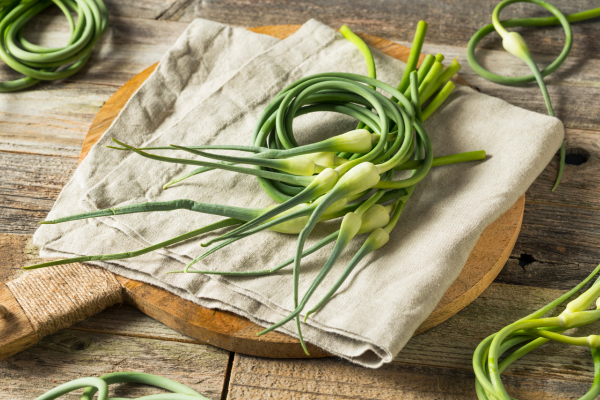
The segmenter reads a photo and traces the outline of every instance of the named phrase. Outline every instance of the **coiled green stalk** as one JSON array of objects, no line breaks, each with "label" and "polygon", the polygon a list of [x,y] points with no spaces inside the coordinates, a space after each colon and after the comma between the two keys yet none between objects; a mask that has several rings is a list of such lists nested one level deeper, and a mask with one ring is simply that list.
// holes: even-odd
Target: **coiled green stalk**
[{"label": "coiled green stalk", "polygon": [[[66,78],[81,70],[89,59],[96,44],[106,31],[108,23],[108,12],[102,0],[24,0],[4,2],[0,10],[0,58],[10,67],[27,77],[0,83],[0,92],[10,92],[25,89],[43,81],[57,80]],[[36,45],[29,42],[23,37],[23,28],[32,18],[52,4],[57,5],[65,15],[69,24],[71,32],[70,39],[65,47],[49,48]],[[76,25],[71,14],[71,10],[77,13],[78,19]]]},{"label": "coiled green stalk", "polygon": [[167,378],[150,374],[138,372],[117,372],[104,375],[98,378],[92,377],[77,379],[59,386],[36,398],[36,400],[53,400],[66,394],[82,388],[86,388],[82,395],[81,400],[92,400],[97,393],[97,400],[119,400],[116,398],[108,398],[108,389],[110,385],[125,383],[134,383],[147,385],[156,387],[170,391],[171,393],[158,394],[140,397],[139,400],[210,400],[194,390],[182,384]]},{"label": "coiled green stalk", "polygon": [[[482,28],[473,35],[469,42],[467,49],[467,55],[468,61],[473,70],[481,76],[491,81],[506,85],[521,85],[536,80],[541,90],[549,115],[554,116],[553,108],[543,78],[559,68],[566,59],[571,49],[573,40],[570,22],[576,22],[598,17],[600,16],[600,8],[590,10],[565,16],[554,6],[544,0],[504,0],[497,5],[493,13],[493,23]],[[531,70],[533,75],[514,77],[507,77],[495,74],[487,70],[478,63],[475,57],[475,49],[480,40],[495,29],[503,39],[503,46],[507,51],[523,60]],[[540,71],[532,57],[524,40],[518,32],[508,32],[505,28],[521,26],[548,26],[561,24],[565,33],[565,44],[559,56],[546,68]],[[507,6],[519,2],[533,3],[542,7],[552,13],[555,17],[545,18],[525,18],[500,21],[499,16],[500,11]],[[564,168],[566,153],[564,141],[560,150],[560,159],[558,175],[552,191],[556,190],[561,180]]]},{"label": "coiled green stalk", "polygon": [[[600,308],[593,311],[586,311],[593,301],[600,296],[600,278],[587,290],[576,299],[567,304],[566,308],[558,317],[546,318],[540,318],[551,311],[574,295],[600,272],[599,264],[587,278],[571,290],[539,310],[515,322],[483,340],[476,349],[473,356],[473,367],[476,377],[476,392],[479,400],[511,400],[505,389],[500,377],[501,373],[513,363],[530,352],[551,340],[565,344],[590,347],[594,365],[594,381],[590,389],[580,400],[593,400],[600,392],[600,337],[593,335],[584,338],[564,336],[560,333],[572,328],[583,326],[600,319]],[[515,349],[500,362],[500,357],[511,349]],[[526,343],[517,348],[522,343]]]}]

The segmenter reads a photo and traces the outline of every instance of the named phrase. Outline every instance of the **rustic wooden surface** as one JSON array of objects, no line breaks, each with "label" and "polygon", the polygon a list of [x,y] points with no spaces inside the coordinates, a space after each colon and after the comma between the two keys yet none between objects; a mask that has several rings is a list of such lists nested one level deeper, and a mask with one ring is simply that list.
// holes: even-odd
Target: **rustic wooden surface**
[{"label": "rustic wooden surface", "polygon": [[[127,301],[151,317],[178,331],[221,348],[247,355],[277,358],[307,358],[297,339],[275,332],[259,337],[254,334],[264,329],[249,321],[228,312],[211,310],[201,307],[159,288],[133,280],[119,277],[127,295]],[[521,198],[511,209],[483,232],[460,275],[446,293],[434,311],[417,330],[417,335],[441,323],[455,314],[476,298],[495,278],[506,262],[513,248],[519,232],[523,215],[524,198]],[[110,97],[96,116],[84,140],[79,160],[82,161],[118,115],[128,100],[156,68],[156,64],[136,75]],[[368,45],[403,61],[408,59],[410,48],[370,35],[360,34]],[[275,25],[253,28],[249,30],[283,39],[294,33],[302,25]],[[330,354],[309,343],[308,348],[311,358],[323,357]],[[461,77],[457,76],[454,81],[467,84]]]},{"label": "rustic wooden surface", "polygon": [[[67,81],[43,84],[27,92],[0,95],[0,281],[20,275],[19,266],[32,262],[35,251],[26,245],[39,219],[43,219],[75,169],[83,139],[100,107],[119,87],[144,68],[158,61],[193,18],[200,17],[244,27],[275,24],[299,24],[312,17],[337,28],[344,22],[359,31],[407,44],[419,18],[430,22],[424,52],[443,52],[448,58],[456,56],[464,67],[460,74],[482,91],[527,109],[544,112],[543,101],[535,85],[518,88],[499,86],[479,78],[466,64],[465,47],[474,31],[488,22],[496,0],[439,1],[377,0],[294,1],[260,0],[163,0],[118,2],[106,0],[112,19],[109,31],[94,54],[93,63]],[[528,191],[522,230],[509,260],[496,282],[466,309],[439,326],[411,340],[395,362],[374,372],[334,359],[280,362],[235,355],[225,398],[292,398],[463,399],[474,398],[470,362],[473,349],[483,337],[579,282],[600,260],[600,188],[598,132],[600,128],[597,100],[600,89],[600,23],[596,20],[573,25],[575,43],[566,64],[546,80],[558,116],[565,123],[568,150],[587,162],[566,166],[563,182],[556,192],[548,191],[556,174],[556,161],[550,164]],[[106,311],[80,325],[47,338],[26,352],[0,363],[0,399],[31,400],[50,387],[75,377],[129,369],[160,373],[180,380],[218,400],[228,367],[228,354],[172,331],[125,304]],[[590,354],[580,349],[546,346],[507,371],[506,384],[522,399],[577,399],[591,384]],[[522,29],[536,59],[546,65],[558,54],[563,43],[561,29]],[[524,74],[527,68],[501,50],[499,37],[491,34],[477,54],[485,64],[502,73]],[[69,37],[63,20],[51,12],[32,21],[28,39],[37,40],[44,31],[42,44],[57,46]],[[595,0],[556,0],[552,3],[568,14],[598,6]],[[502,16],[544,15],[535,6],[509,6]],[[117,396],[136,396],[147,388],[121,388]],[[16,75],[0,66],[0,80]]]},{"label": "rustic wooden surface", "polygon": [[[77,325],[46,337],[33,347],[0,362],[0,400],[32,400],[57,385],[84,376],[95,376],[118,371],[135,371],[159,374],[181,382],[215,400],[220,398],[229,359],[229,353],[216,347],[203,344],[168,328],[130,306],[125,304],[115,306]],[[21,263],[36,261],[36,251],[28,245],[31,236],[0,233],[0,276],[4,282],[22,275]],[[110,395],[117,397],[136,397],[160,392],[152,388],[130,385],[117,390]],[[79,399],[77,395],[64,398]],[[0,298],[4,294],[0,284]]]}]

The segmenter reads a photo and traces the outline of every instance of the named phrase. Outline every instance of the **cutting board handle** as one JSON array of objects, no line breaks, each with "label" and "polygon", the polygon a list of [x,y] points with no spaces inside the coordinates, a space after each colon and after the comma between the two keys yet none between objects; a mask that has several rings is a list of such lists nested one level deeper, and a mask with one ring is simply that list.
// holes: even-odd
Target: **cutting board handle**
[{"label": "cutting board handle", "polygon": [[91,316],[114,304],[124,302],[124,291],[122,286],[113,274],[105,270],[79,264],[70,264],[31,271],[6,284],[0,283],[0,359],[6,358],[35,344],[43,337]]}]

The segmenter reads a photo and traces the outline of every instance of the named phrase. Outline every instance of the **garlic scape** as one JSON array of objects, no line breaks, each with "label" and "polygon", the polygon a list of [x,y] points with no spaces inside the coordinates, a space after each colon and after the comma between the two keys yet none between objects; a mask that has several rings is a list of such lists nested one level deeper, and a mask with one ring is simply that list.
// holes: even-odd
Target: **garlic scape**
[{"label": "garlic scape", "polygon": [[240,224],[245,221],[232,218],[228,218],[217,222],[175,237],[170,239],[142,249],[134,251],[104,255],[99,255],[83,256],[60,260],[47,262],[24,267],[23,268],[27,270],[66,264],[75,263],[95,261],[101,261],[127,259],[139,256],[168,246],[188,240],[208,232]]},{"label": "garlic scape", "polygon": [[[487,25],[477,31],[471,38],[467,47],[467,58],[470,65],[475,72],[486,79],[500,84],[515,86],[537,81],[546,105],[548,115],[554,116],[553,108],[543,78],[553,72],[561,66],[569,55],[574,40],[570,23],[600,17],[600,7],[568,15],[564,15],[558,8],[543,0],[502,0],[494,9],[492,17],[492,24]],[[555,60],[541,71],[535,62],[526,43],[520,34],[506,29],[511,27],[534,26],[539,26],[561,25],[565,34],[565,42],[562,50]],[[495,31],[502,37],[503,46],[506,51],[522,60],[530,69],[533,75],[519,76],[504,76],[493,73],[481,66],[475,57],[475,50],[478,44],[485,36]],[[531,3],[541,6],[553,15],[552,17],[536,18],[522,18],[506,20],[500,20],[500,12],[509,5],[522,2]],[[566,154],[564,141],[560,149],[560,160],[558,174],[552,191],[556,190],[562,177]]]}]

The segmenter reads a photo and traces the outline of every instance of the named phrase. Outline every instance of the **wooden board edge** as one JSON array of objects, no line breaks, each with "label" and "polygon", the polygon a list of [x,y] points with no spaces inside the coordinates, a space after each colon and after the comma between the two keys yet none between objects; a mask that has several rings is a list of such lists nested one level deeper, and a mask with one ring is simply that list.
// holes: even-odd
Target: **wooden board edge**
[{"label": "wooden board edge", "polygon": [[[163,289],[116,275],[125,290],[125,300],[147,315],[177,331],[204,342],[226,350],[238,352],[248,355],[264,357],[267,353],[276,358],[314,358],[331,356],[330,354],[312,344],[307,344],[310,356],[305,355],[297,339],[278,332],[271,332],[259,338],[255,334],[263,329],[246,319],[228,311],[214,310],[202,307],[190,301],[174,295]],[[223,326],[221,332],[209,327]],[[210,323],[205,322],[212,319]]]},{"label": "wooden board edge", "polygon": [[0,339],[0,360],[4,359],[22,351],[36,344],[40,340],[39,336],[16,299],[5,284],[0,283],[0,304],[3,308],[3,314],[0,318],[0,332],[2,332]]}]

